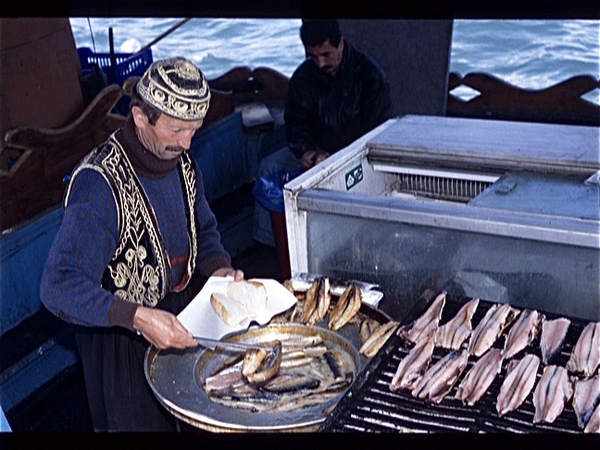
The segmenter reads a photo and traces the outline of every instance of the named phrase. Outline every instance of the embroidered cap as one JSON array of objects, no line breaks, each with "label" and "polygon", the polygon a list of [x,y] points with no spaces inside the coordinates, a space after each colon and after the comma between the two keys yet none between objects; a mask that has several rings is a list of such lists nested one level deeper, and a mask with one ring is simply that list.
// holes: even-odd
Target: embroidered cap
[{"label": "embroidered cap", "polygon": [[204,75],[193,63],[182,57],[175,57],[154,62],[146,71],[137,85],[137,92],[146,102],[168,115],[182,120],[196,120],[204,118],[207,112],[211,95],[209,87]]}]

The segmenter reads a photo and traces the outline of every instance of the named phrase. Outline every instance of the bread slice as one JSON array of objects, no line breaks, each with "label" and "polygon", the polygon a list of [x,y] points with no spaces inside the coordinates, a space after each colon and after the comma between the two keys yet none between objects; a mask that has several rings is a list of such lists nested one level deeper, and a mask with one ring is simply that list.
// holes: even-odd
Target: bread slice
[{"label": "bread slice", "polygon": [[241,307],[250,313],[256,313],[261,311],[267,307],[267,292],[266,288],[261,282],[242,280],[240,281],[233,281],[228,284],[227,291],[227,295],[241,305]]},{"label": "bread slice", "polygon": [[212,293],[210,299],[212,307],[222,320],[229,326],[237,326],[247,318],[247,311],[241,308],[241,306],[228,296],[221,293]]},{"label": "bread slice", "polygon": [[240,325],[245,319],[258,317],[267,306],[268,297],[266,288],[261,282],[243,280],[230,282],[227,287],[227,295],[220,293],[213,293],[211,296],[211,304],[213,308],[226,324],[230,326]]}]

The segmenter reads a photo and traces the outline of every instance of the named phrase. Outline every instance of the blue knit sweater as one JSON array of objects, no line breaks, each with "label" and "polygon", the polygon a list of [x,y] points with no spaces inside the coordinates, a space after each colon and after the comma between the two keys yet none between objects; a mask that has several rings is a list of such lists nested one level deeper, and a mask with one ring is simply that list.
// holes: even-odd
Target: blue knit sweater
[{"label": "blue knit sweater", "polygon": [[[110,188],[106,180],[94,170],[83,170],[74,181],[63,219],[48,257],[41,283],[41,299],[45,306],[54,314],[71,323],[90,326],[121,326],[133,330],[133,317],[138,305],[121,299],[100,287],[102,276],[113,254],[119,240],[116,208]],[[183,195],[178,171],[174,168],[160,174],[135,168],[153,207],[170,261],[172,270],[171,286],[177,286],[181,281],[186,269],[189,250]],[[208,277],[217,269],[230,266],[231,260],[221,243],[216,220],[205,198],[201,174],[196,166],[197,180],[197,194],[195,208],[198,226],[198,253],[197,266],[201,274]],[[133,124],[130,119],[124,129],[118,133],[117,137],[129,155],[135,149],[134,156],[142,154],[144,160],[160,164],[158,160],[141,146],[133,130]]]}]

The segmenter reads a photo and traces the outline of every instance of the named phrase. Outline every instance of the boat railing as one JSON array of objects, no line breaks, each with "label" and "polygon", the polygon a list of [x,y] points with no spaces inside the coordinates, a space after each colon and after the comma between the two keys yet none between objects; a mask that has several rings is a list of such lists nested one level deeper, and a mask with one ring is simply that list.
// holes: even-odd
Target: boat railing
[{"label": "boat railing", "polygon": [[600,106],[587,99],[600,89],[600,80],[589,75],[575,76],[546,88],[536,90],[517,87],[497,77],[484,73],[469,73],[464,76],[454,72],[449,73],[446,116],[455,117],[479,118],[578,125],[600,126]]}]

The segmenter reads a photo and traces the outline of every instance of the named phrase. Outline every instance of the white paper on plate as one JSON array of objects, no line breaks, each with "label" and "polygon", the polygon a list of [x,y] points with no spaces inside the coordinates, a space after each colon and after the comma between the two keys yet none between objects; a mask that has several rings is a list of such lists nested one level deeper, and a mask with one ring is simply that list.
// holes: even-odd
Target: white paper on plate
[{"label": "white paper on plate", "polygon": [[268,323],[272,317],[289,309],[297,302],[296,297],[277,281],[272,279],[253,279],[248,281],[262,282],[267,291],[267,308],[259,313],[257,317],[250,318],[235,326],[228,326],[219,316],[212,307],[210,300],[211,293],[219,292],[226,295],[228,284],[233,281],[233,277],[210,277],[202,289],[183,311],[177,316],[179,321],[192,333],[197,336],[205,337],[219,340],[225,335],[233,332],[247,329],[251,321],[255,321],[262,325]]}]

